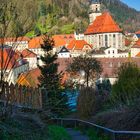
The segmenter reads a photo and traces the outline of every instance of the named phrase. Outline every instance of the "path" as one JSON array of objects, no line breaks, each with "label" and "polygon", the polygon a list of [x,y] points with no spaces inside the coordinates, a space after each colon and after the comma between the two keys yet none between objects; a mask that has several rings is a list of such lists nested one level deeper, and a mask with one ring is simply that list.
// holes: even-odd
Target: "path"
[{"label": "path", "polygon": [[71,128],[67,128],[67,131],[72,138],[72,140],[89,140],[89,138],[81,133],[82,132],[74,130]]}]

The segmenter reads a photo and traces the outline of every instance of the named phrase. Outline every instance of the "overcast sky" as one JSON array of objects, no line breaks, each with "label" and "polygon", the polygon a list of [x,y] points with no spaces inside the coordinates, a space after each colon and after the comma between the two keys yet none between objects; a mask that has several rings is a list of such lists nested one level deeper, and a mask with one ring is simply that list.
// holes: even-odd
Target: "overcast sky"
[{"label": "overcast sky", "polygon": [[140,11],[140,0],[120,0],[125,3],[131,7],[136,9],[136,10]]}]

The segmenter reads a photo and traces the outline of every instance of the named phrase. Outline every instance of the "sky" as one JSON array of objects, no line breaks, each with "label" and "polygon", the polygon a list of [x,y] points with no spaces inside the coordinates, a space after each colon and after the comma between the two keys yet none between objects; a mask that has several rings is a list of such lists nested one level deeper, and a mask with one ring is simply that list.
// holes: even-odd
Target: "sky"
[{"label": "sky", "polygon": [[125,3],[130,7],[134,8],[139,11],[140,11],[140,0],[120,0]]}]

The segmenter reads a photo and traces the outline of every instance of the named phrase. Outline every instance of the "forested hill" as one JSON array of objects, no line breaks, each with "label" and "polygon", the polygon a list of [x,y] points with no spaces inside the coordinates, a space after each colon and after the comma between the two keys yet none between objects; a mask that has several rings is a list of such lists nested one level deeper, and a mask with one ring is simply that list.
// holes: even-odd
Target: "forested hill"
[{"label": "forested hill", "polygon": [[[92,0],[37,0],[38,10],[38,14],[36,26],[34,27],[34,31],[33,31],[28,35],[37,34],[48,32],[52,34],[66,33],[66,34],[75,32],[73,31],[75,30],[81,32],[85,30],[89,23],[88,15],[89,9],[89,5],[91,1]],[[125,4],[123,3],[119,0],[99,0],[102,4],[102,11],[106,11],[106,10],[110,11],[113,16],[115,19],[124,30],[131,31],[136,31],[139,27],[140,29],[140,12],[136,11],[136,10],[129,7]]]}]

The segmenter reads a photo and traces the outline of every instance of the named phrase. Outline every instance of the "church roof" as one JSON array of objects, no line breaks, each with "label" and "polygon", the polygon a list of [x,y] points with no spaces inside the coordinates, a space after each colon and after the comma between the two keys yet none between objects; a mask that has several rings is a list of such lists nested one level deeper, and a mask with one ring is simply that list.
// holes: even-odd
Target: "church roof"
[{"label": "church roof", "polygon": [[110,12],[106,12],[104,13],[100,16],[98,16],[92,24],[88,26],[87,31],[86,29],[85,35],[91,34],[106,33],[118,32],[122,32],[122,28],[121,30],[120,28],[113,19],[109,13]]}]

